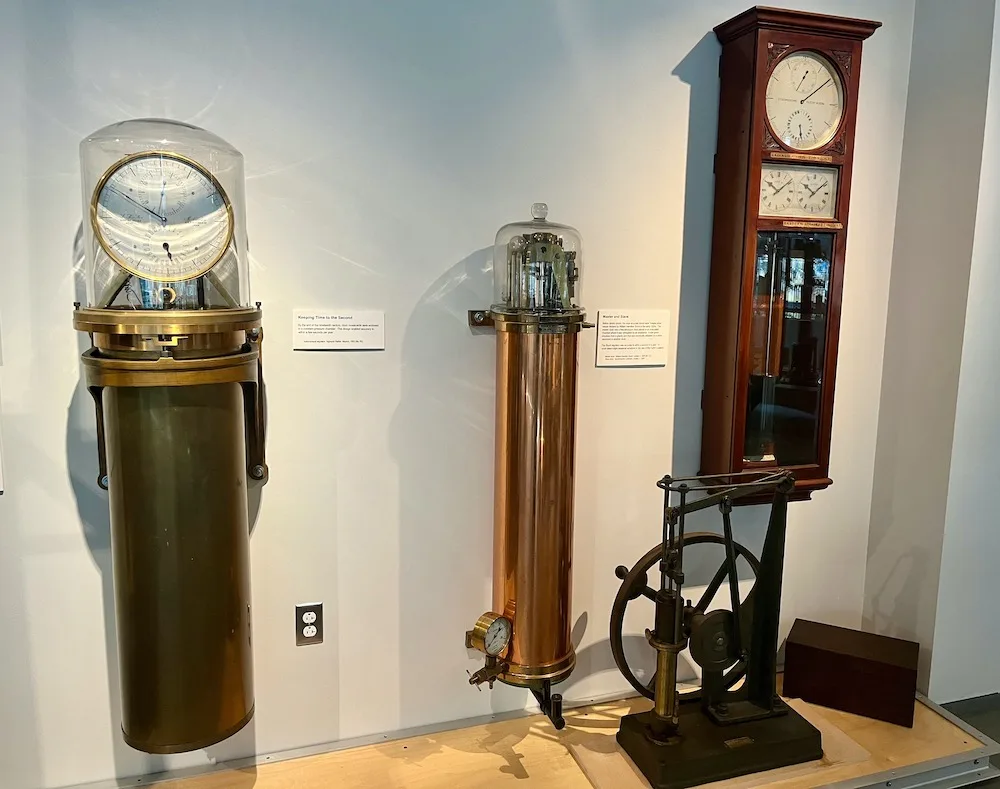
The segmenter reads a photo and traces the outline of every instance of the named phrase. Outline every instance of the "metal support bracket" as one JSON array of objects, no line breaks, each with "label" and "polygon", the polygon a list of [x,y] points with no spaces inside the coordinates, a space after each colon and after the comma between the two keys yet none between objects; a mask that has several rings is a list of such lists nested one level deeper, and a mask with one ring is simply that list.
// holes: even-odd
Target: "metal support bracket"
[{"label": "metal support bracket", "polygon": [[99,472],[97,482],[99,487],[104,490],[108,490],[109,484],[105,438],[105,424],[103,404],[103,386],[89,386],[88,390],[94,400],[96,413],[98,458],[99,462]]},{"label": "metal support bracket", "polygon": [[246,428],[247,462],[247,472],[250,478],[266,483],[268,478],[268,469],[265,457],[266,433],[266,392],[263,375],[262,351],[263,339],[263,328],[256,328],[248,331],[248,339],[252,346],[256,345],[258,351],[257,372],[256,380],[243,383]]},{"label": "metal support bracket", "polygon": [[468,322],[471,328],[490,328],[494,327],[494,321],[489,310],[468,310]]},{"label": "metal support bracket", "polygon": [[566,723],[562,713],[563,701],[561,694],[551,692],[551,682],[547,680],[543,681],[540,691],[532,687],[531,691],[538,703],[542,712],[548,717],[556,730],[560,730],[564,728]]}]

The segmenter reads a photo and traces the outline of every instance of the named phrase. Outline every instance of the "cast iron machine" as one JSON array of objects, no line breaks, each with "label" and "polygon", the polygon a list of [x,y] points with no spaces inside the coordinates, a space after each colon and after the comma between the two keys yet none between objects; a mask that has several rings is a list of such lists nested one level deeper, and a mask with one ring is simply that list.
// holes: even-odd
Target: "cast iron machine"
[{"label": "cast iron machine", "polygon": [[[795,485],[792,473],[782,470],[744,472],[725,476],[677,478],[665,477],[656,484],[664,491],[663,540],[629,569],[620,565],[615,572],[623,581],[612,609],[610,630],[612,650],[617,666],[637,692],[654,701],[654,709],[624,717],[616,739],[655,789],[677,789],[822,758],[821,733],[780,699],[776,685],[776,659],[788,495]],[[647,640],[657,653],[655,675],[645,684],[631,670],[624,650],[623,629],[627,604],[641,596],[655,603],[654,629],[645,631]],[[731,512],[737,498],[773,494],[767,533],[759,561],[733,538]],[[724,546],[725,558],[696,604],[684,599],[684,549],[711,544]],[[722,534],[685,532],[686,518],[693,513],[717,507],[722,517]],[[678,689],[678,659],[685,648],[702,670],[701,687],[684,692]],[[753,587],[741,602],[737,561],[742,556],[756,578]],[[727,579],[730,609],[707,610]],[[658,588],[650,588],[647,574],[655,569],[659,574]]]}]

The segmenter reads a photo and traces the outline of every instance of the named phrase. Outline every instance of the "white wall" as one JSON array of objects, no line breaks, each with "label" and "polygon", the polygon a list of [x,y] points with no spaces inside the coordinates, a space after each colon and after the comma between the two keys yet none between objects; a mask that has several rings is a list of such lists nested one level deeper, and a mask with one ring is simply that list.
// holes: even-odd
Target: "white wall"
[{"label": "white wall", "polygon": [[1000,17],[994,20],[992,39],[993,60],[989,71],[989,96],[986,110],[984,147],[961,361],[943,543],[930,690],[932,698],[944,702],[1000,692],[1000,670],[996,658],[1000,628],[999,588],[996,564],[1000,551],[1000,523],[994,467],[997,448],[1000,444],[1000,421],[997,414],[997,393],[1000,389],[1000,318],[995,307],[1000,285],[1000,269],[996,262],[1000,245],[1000,77]]},{"label": "white wall", "polygon": [[975,0],[963,4],[963,14],[956,13],[953,4],[918,0],[916,9],[890,292],[867,565],[865,627],[873,631],[921,643],[919,687],[927,693],[934,644],[938,584],[959,380],[981,169],[984,173],[984,133],[995,0]]},{"label": "white wall", "polygon": [[[493,341],[466,329],[465,310],[488,303],[491,290],[488,248],[499,224],[525,216],[531,201],[548,200],[552,218],[579,226],[586,242],[584,300],[588,308],[665,307],[673,311],[678,348],[666,370],[596,370],[592,331],[582,347],[574,607],[581,660],[565,696],[576,700],[625,688],[607,649],[606,619],[617,584],[614,565],[632,561],[657,541],[660,500],[653,482],[663,474],[696,471],[710,242],[718,48],[710,28],[745,8],[746,2],[508,0],[502,3],[131,3],[106,1],[0,3],[0,222],[4,366],[0,368],[7,491],[0,503],[0,788],[47,787],[171,768],[521,707],[526,693],[507,688],[477,694],[465,681],[475,664],[462,645],[463,632],[489,604],[493,381]],[[85,134],[115,119],[149,114],[203,124],[246,154],[254,295],[266,308],[270,476],[252,543],[258,716],[246,732],[208,751],[163,760],[133,752],[120,742],[106,497],[97,490],[93,416],[79,385],[79,339],[72,330],[74,239],[81,217],[76,144]],[[796,8],[877,18],[886,24],[865,46],[831,469],[834,487],[790,509],[783,628],[798,615],[853,626],[860,624],[887,301],[914,4],[897,0],[797,0]],[[349,355],[295,354],[289,350],[291,309],[301,306],[368,307],[387,312],[387,352]],[[326,604],[327,642],[321,647],[296,649],[292,635],[293,605],[318,599]],[[762,517],[740,511],[736,528],[754,548],[762,539]]]}]

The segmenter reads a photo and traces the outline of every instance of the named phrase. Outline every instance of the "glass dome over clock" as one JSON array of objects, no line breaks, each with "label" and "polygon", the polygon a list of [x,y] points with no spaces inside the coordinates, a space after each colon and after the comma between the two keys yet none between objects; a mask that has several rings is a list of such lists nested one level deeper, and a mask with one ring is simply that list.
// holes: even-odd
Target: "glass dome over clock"
[{"label": "glass dome over clock", "polygon": [[550,314],[581,312],[580,297],[581,237],[576,228],[547,221],[548,208],[545,203],[534,203],[531,208],[531,220],[507,224],[498,230],[494,248],[494,301],[491,310],[498,313],[521,313]]},{"label": "glass dome over clock", "polygon": [[203,129],[177,121],[161,119],[137,119],[115,123],[93,133],[80,143],[84,217],[83,223],[88,306],[100,309],[145,310],[196,310],[237,308],[250,305],[245,204],[244,160],[242,154],[223,139]]}]

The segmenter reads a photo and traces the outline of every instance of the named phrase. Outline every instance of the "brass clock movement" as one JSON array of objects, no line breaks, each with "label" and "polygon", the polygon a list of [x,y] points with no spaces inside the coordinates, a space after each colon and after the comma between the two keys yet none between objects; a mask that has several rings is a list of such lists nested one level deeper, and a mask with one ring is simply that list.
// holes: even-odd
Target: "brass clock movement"
[{"label": "brass clock movement", "polygon": [[830,485],[829,463],[841,303],[863,42],[881,25],[876,22],[755,6],[714,29],[721,44],[719,129],[715,167],[715,206],[705,383],[703,393],[702,474],[721,474],[780,467],[791,469],[795,478],[794,500]]}]

